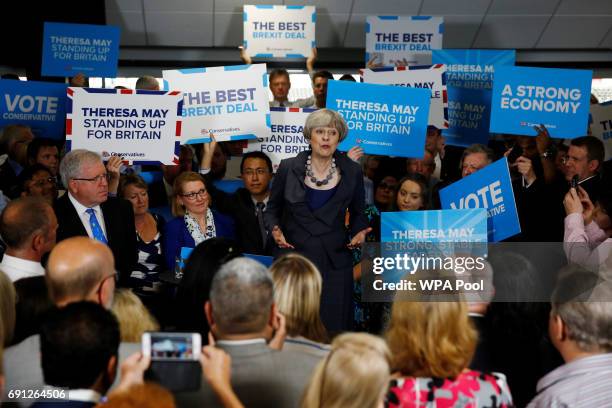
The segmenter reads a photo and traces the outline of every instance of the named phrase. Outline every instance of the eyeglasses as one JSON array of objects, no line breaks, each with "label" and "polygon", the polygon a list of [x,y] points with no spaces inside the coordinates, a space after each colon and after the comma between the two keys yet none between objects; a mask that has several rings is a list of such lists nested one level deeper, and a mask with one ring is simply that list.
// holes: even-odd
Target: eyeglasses
[{"label": "eyeglasses", "polygon": [[72,180],[82,181],[86,181],[95,183],[99,183],[103,180],[108,181],[106,182],[110,181],[111,175],[108,173],[104,173],[92,178],[73,178]]},{"label": "eyeglasses", "polygon": [[47,178],[36,180],[32,180],[32,184],[33,186],[42,187],[46,185],[47,184],[51,184],[51,185],[55,184],[55,178],[51,177],[48,178]]},{"label": "eyeglasses", "polygon": [[268,174],[268,170],[263,168],[258,168],[254,170],[252,169],[247,169],[242,173],[248,177],[253,177],[254,175],[261,176]]},{"label": "eyeglasses", "polygon": [[396,184],[389,184],[385,182],[382,182],[378,184],[378,188],[383,189],[393,190],[396,188]]},{"label": "eyeglasses", "polygon": [[196,192],[192,192],[184,194],[182,194],[180,195],[188,200],[195,200],[197,195],[198,196],[205,197],[207,190],[203,188]]}]

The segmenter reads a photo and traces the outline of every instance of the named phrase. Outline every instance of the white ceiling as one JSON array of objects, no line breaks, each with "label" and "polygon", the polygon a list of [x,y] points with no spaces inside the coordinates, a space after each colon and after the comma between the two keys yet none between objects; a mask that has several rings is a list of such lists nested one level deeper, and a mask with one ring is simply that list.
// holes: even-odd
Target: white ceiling
[{"label": "white ceiling", "polygon": [[[440,15],[445,17],[444,48],[594,49],[612,48],[612,0],[305,0],[250,0],[245,4],[304,4],[317,6],[316,42],[320,48],[365,47],[364,25],[366,16],[375,14]],[[122,45],[132,46],[230,47],[239,45],[242,41],[243,30],[242,9],[244,2],[233,0],[106,0],[107,23],[122,27]]]}]

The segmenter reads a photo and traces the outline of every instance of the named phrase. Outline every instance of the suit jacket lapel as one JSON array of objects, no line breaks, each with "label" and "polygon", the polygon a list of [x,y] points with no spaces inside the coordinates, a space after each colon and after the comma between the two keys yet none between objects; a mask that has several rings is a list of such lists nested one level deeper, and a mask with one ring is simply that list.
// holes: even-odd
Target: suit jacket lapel
[{"label": "suit jacket lapel", "polygon": [[88,236],[87,232],[76,209],[68,197],[68,192],[66,192],[63,197],[59,200],[63,200],[62,205],[65,212],[65,233],[67,237],[74,236]]}]

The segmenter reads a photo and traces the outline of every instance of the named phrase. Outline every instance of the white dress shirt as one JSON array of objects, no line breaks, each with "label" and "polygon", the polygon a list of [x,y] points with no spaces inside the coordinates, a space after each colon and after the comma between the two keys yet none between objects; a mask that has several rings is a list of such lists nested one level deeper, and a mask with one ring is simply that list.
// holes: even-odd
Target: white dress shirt
[{"label": "white dress shirt", "polygon": [[0,265],[0,270],[6,274],[12,282],[14,282],[20,279],[38,276],[44,276],[45,271],[40,262],[31,261],[15,257],[5,254]]},{"label": "white dress shirt", "polygon": [[90,238],[94,239],[94,238],[90,223],[90,214],[86,212],[90,208],[94,210],[97,220],[107,240],[108,240],[108,236],[106,231],[104,217],[100,206],[98,205],[92,207],[86,207],[79,202],[69,193],[68,194],[69,199],[76,210],[83,225],[87,233]]}]

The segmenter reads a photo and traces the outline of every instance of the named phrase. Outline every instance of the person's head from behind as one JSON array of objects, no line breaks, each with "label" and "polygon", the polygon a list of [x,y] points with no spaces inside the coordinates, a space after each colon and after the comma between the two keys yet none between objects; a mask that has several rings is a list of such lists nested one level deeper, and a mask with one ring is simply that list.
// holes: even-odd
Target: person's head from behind
[{"label": "person's head from behind", "polygon": [[426,150],[422,159],[420,158],[410,158],[406,159],[406,169],[408,173],[413,174],[419,174],[423,176],[428,182],[436,167],[434,157],[430,151]]},{"label": "person's head from behind", "polygon": [[112,313],[101,306],[92,302],[74,302],[64,307],[57,309],[50,313],[41,330],[40,339],[41,363],[45,384],[57,387],[65,387],[71,389],[91,389],[103,394],[109,389],[114,380],[116,372],[118,349],[120,341],[119,325]]},{"label": "person's head from behind", "polygon": [[148,187],[145,181],[139,175],[123,175],[120,180],[118,192],[119,197],[129,200],[132,205],[135,216],[140,216],[146,214],[149,208],[149,204]]},{"label": "person's head from behind", "polygon": [[117,290],[114,296],[112,308],[113,313],[117,319],[120,327],[121,341],[136,343],[140,342],[144,332],[151,331],[159,331],[159,325],[138,297],[129,289],[122,288]]},{"label": "person's head from behind", "polygon": [[16,321],[16,292],[13,283],[7,275],[0,270],[0,350],[3,346],[7,346],[12,342]]},{"label": "person's head from behind", "polygon": [[114,390],[108,397],[107,401],[102,405],[106,408],[174,408],[176,407],[173,395],[167,389],[156,383],[147,381],[141,384],[135,384],[124,390],[118,392]]},{"label": "person's head from behind", "polygon": [[78,202],[87,207],[93,207],[106,201],[108,197],[108,175],[105,167],[99,154],[83,149],[77,149],[69,152],[63,159],[60,164],[60,171],[62,182],[69,192]]},{"label": "person's head from behind", "polygon": [[574,176],[578,176],[579,181],[584,180],[598,173],[604,161],[605,153],[603,142],[599,139],[593,136],[583,136],[571,140],[566,158],[565,165],[566,170],[565,175],[567,181],[571,180]]},{"label": "person's head from behind", "polygon": [[193,172],[183,172],[174,180],[173,190],[172,213],[176,216],[182,216],[187,212],[193,215],[199,216],[206,213],[211,201],[203,178],[200,174]]},{"label": "person's head from behind", "polygon": [[62,306],[72,302],[87,300],[98,303],[108,309],[111,307],[114,295],[116,274],[113,255],[108,246],[89,238],[79,236],[66,239],[57,244],[50,254],[45,275],[51,300],[58,306]]},{"label": "person's head from behind", "polygon": [[317,366],[306,389],[301,406],[303,408],[319,408],[336,407],[375,408],[382,407],[385,393],[388,387],[390,376],[390,355],[388,347],[383,340],[373,335],[362,333],[347,333],[339,336],[334,339],[331,352]]},{"label": "person's head from behind", "polygon": [[241,163],[241,176],[246,189],[254,196],[260,196],[266,194],[269,189],[270,180],[272,179],[273,171],[272,163],[269,157],[264,153],[260,151],[255,151],[244,154]]},{"label": "person's head from behind", "polygon": [[390,324],[386,334],[386,338],[393,357],[392,370],[400,372],[404,376],[450,378],[455,377],[463,371],[469,364],[476,347],[477,335],[469,320],[467,305],[460,300],[441,302],[430,301],[424,302],[412,302],[397,300],[393,303]]},{"label": "person's head from behind", "polygon": [[18,178],[21,189],[21,196],[28,196],[41,197],[52,206],[57,198],[58,194],[55,177],[48,168],[40,164],[34,164],[23,169]]},{"label": "person's head from behind", "polygon": [[310,260],[296,253],[290,253],[276,260],[270,268],[274,285],[274,299],[279,312],[285,316],[286,320],[287,334],[291,336],[301,336],[314,341],[321,342],[327,342],[327,334],[324,326],[320,318],[320,300],[322,288],[322,280],[320,272]]},{"label": "person's head from behind", "polygon": [[409,174],[398,182],[393,202],[398,211],[413,211],[426,209],[427,204],[427,198],[428,192],[425,178],[419,174]]},{"label": "person's head from behind", "polygon": [[36,138],[30,142],[27,147],[27,160],[29,165],[39,164],[48,168],[54,177],[58,174],[59,166],[59,149],[56,141],[45,138]]},{"label": "person's head from behind", "polygon": [[328,71],[322,70],[324,71],[319,71],[312,75],[312,82],[313,92],[315,99],[317,107],[322,108],[326,107],[326,101],[328,82],[329,80],[333,80],[333,75]]},{"label": "person's head from behind", "polygon": [[489,148],[481,144],[474,144],[465,149],[461,161],[461,170],[462,178],[466,177],[480,170],[494,161],[494,152]]},{"label": "person's head from behind", "polygon": [[285,69],[276,69],[270,73],[269,78],[269,88],[273,95],[274,99],[280,102],[283,102],[287,100],[288,95],[291,85],[289,74]]},{"label": "person's head from behind", "polygon": [[6,125],[2,131],[1,142],[4,153],[7,153],[10,158],[24,167],[27,163],[27,148],[29,143],[34,139],[34,135],[32,132],[30,127],[25,125],[16,124],[14,125]]},{"label": "person's head from behind", "polygon": [[7,247],[7,254],[21,258],[39,262],[44,254],[50,251],[56,245],[56,233],[58,225],[57,219],[51,206],[40,197],[22,197],[10,202],[5,208],[0,217],[0,232]]},{"label": "person's head from behind", "polygon": [[205,305],[205,312],[212,331],[216,338],[252,338],[269,336],[267,329],[272,323],[275,317],[276,310],[273,297],[273,281],[267,269],[260,263],[248,258],[241,257],[232,260],[223,265],[213,279],[210,294],[210,299]]},{"label": "person's head from behind", "polygon": [[140,90],[148,90],[159,91],[160,89],[159,83],[155,77],[151,76],[145,76],[138,78],[138,79],[136,83],[135,89]]}]

